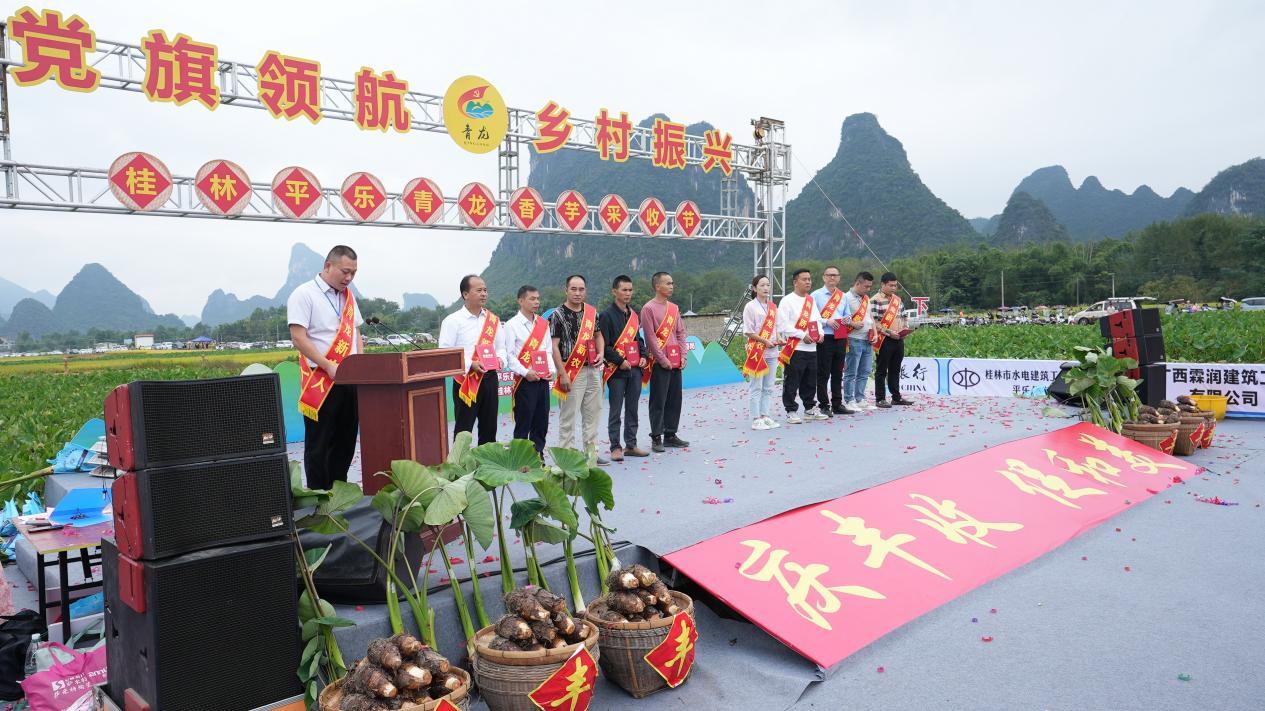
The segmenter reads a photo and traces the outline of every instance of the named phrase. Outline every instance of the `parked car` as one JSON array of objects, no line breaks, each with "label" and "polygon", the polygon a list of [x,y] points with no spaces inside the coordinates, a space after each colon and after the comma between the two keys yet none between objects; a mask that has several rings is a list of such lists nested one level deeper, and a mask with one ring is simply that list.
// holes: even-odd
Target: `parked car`
[{"label": "parked car", "polygon": [[1079,324],[1089,324],[1104,316],[1121,311],[1142,307],[1147,302],[1154,302],[1155,298],[1135,296],[1115,298],[1097,302],[1083,310],[1074,314],[1070,318],[1072,323]]},{"label": "parked car", "polygon": [[1240,309],[1243,311],[1265,311],[1265,297],[1250,297],[1240,301]]}]

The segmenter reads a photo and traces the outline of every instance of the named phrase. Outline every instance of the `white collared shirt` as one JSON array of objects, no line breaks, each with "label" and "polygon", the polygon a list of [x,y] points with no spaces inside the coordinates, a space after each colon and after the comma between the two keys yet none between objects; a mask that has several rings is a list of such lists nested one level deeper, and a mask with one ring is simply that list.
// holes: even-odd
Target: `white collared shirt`
[{"label": "white collared shirt", "polygon": [[[288,324],[306,327],[308,336],[321,354],[328,352],[339,329],[342,311],[346,304],[347,294],[332,288],[319,275],[296,287],[289,297],[287,303]],[[357,303],[354,309],[355,332],[352,338],[352,354],[360,353],[359,324],[364,323]],[[316,365],[309,359],[309,364]]]},{"label": "white collared shirt", "polygon": [[[804,339],[807,334],[806,330],[795,329],[795,327],[806,300],[812,302],[809,320],[821,322],[820,313],[811,295],[800,296],[792,292],[785,295],[778,306],[777,320],[779,332],[786,337],[793,337]],[[795,350],[815,353],[818,345],[801,339]]]},{"label": "white collared shirt", "polygon": [[[530,365],[525,367],[518,359],[518,355],[528,339],[535,324],[529,320],[520,311],[508,321],[503,324],[505,336],[505,359],[510,370],[516,374],[525,377],[531,369]],[[550,329],[546,328],[541,342],[537,348],[538,352],[545,354],[549,369],[549,376],[551,380],[556,374],[552,356],[552,340],[550,334]],[[533,318],[538,321],[548,321],[537,315]]]},{"label": "white collared shirt", "polygon": [[[473,355],[474,347],[478,341],[488,311],[484,308],[477,314],[473,314],[463,306],[454,312],[445,317],[441,323],[438,344],[439,348],[462,348],[465,366],[468,371],[473,363]],[[506,360],[505,343],[505,324],[498,327],[493,346],[502,369],[505,367]]]}]

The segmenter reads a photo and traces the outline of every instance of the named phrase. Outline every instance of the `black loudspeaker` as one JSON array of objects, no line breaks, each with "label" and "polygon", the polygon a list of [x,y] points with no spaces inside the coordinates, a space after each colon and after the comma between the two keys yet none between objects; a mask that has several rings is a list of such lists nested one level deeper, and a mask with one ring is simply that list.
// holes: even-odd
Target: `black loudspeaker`
[{"label": "black loudspeaker", "polygon": [[[381,604],[385,598],[388,573],[364,549],[345,534],[324,535],[305,530],[300,532],[300,541],[305,549],[320,549],[330,545],[330,551],[315,574],[315,582],[321,598],[337,604]],[[374,547],[380,557],[387,559],[393,530],[371,506],[371,497],[366,497],[344,513],[351,534]],[[406,534],[402,551],[411,565],[406,565],[398,559],[395,563],[395,573],[403,581],[415,580],[427,544],[421,534]]]},{"label": "black loudspeaker", "polygon": [[1154,407],[1158,405],[1160,401],[1166,399],[1167,373],[1167,363],[1158,363],[1140,367],[1140,383],[1136,390],[1143,404]]},{"label": "black loudspeaker", "polygon": [[1117,358],[1126,357],[1135,359],[1141,367],[1166,361],[1163,334],[1157,334],[1133,338],[1122,338],[1114,339],[1111,345],[1113,354]]},{"label": "black loudspeaker", "polygon": [[121,555],[112,539],[102,540],[109,696],[121,706],[131,696],[135,708],[137,697],[153,711],[248,711],[303,693],[296,671],[301,657],[293,541],[289,537],[269,541],[210,549],[157,561],[138,561]]},{"label": "black loudspeaker", "polygon": [[279,377],[275,373],[226,378],[183,381],[138,381],[118,387],[107,396],[104,403],[108,458],[115,468],[126,471],[285,452],[285,436]]},{"label": "black loudspeaker", "polygon": [[205,548],[268,538],[289,533],[291,520],[291,498],[286,454],[279,454],[214,462],[147,469],[122,474],[112,485],[115,538],[121,553],[135,559],[155,559]]},{"label": "black loudspeaker", "polygon": [[1073,405],[1078,406],[1082,404],[1082,400],[1079,395],[1072,397],[1069,393],[1070,386],[1063,378],[1066,373],[1079,365],[1075,362],[1065,362],[1061,364],[1059,372],[1055,379],[1047,386],[1046,391],[1048,395],[1062,404]]}]

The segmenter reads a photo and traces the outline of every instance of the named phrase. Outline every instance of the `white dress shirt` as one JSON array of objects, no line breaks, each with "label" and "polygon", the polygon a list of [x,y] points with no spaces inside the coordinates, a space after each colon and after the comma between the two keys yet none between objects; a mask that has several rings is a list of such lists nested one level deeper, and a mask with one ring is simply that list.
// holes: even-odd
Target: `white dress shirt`
[{"label": "white dress shirt", "polygon": [[[330,286],[319,275],[296,287],[287,300],[287,312],[288,324],[306,327],[309,338],[322,354],[328,352],[338,332],[342,311],[346,304],[347,295]],[[354,308],[355,333],[352,338],[352,354],[359,354],[359,324],[364,323],[357,303]],[[309,358],[308,364],[316,366]]]},{"label": "white dress shirt", "polygon": [[795,329],[795,327],[806,299],[811,303],[810,321],[821,322],[821,315],[811,295],[799,296],[792,292],[785,295],[778,306],[777,320],[779,332],[785,337],[795,337],[801,339],[795,350],[815,353],[818,345],[804,340],[807,334],[806,330]]},{"label": "white dress shirt", "polygon": [[[464,365],[468,371],[472,367],[474,348],[478,341],[488,311],[484,308],[477,314],[473,314],[463,306],[442,320],[438,342],[438,348],[463,348]],[[505,346],[505,324],[501,323],[498,328],[493,346],[502,370],[505,366],[506,361]]]},{"label": "white dress shirt", "polygon": [[[529,320],[520,311],[508,321],[503,324],[505,335],[505,358],[510,370],[517,375],[525,377],[532,368],[524,365],[518,360],[518,355],[528,339],[535,324]],[[552,340],[549,328],[546,328],[542,339],[536,351],[545,354],[548,365],[550,379],[556,376],[556,371],[552,357]],[[538,321],[548,321],[537,315],[533,318]]]}]

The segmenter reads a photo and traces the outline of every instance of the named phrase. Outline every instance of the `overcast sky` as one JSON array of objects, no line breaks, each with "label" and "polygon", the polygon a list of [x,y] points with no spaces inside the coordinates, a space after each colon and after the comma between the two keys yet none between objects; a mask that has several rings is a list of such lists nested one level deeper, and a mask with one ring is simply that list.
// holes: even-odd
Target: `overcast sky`
[{"label": "overcast sky", "polygon": [[[1144,182],[1165,197],[1181,185],[1198,191],[1218,170],[1265,153],[1265,94],[1258,85],[1265,58],[1265,4],[1251,2],[717,2],[645,1],[633,4],[582,2],[268,2],[130,3],[72,0],[49,7],[84,17],[100,38],[134,43],[153,28],[219,45],[220,57],[254,64],[269,49],[321,61],[323,74],[348,79],[362,66],[395,70],[415,90],[441,94],[458,75],[480,74],[494,83],[511,106],[535,110],[552,99],[585,118],[604,106],[639,119],[660,110],[685,123],[707,120],[746,143],[750,118],[765,115],[785,120],[795,155],[793,197],[834,154],[843,117],[868,110],[904,145],[914,168],[934,193],[968,217],[997,214],[1017,182],[1037,167],[1062,163],[1078,186],[1088,174],[1129,193]],[[0,233],[7,248],[0,275],[28,288],[58,291],[84,262],[101,262],[161,312],[199,314],[208,293],[218,287],[243,295],[276,292],[291,244],[301,240],[321,252],[336,243],[351,243],[361,254],[358,283],[363,292],[398,299],[403,291],[429,291],[445,303],[456,298],[459,275],[485,267],[499,235],[0,211]],[[442,134],[369,134],[344,121],[284,122],[254,110],[149,103],[141,94],[102,89],[90,94],[68,93],[50,82],[39,87],[10,87],[15,159],[26,162],[103,168],[130,149],[154,153],[178,174],[190,174],[210,158],[230,158],[265,182],[284,165],[303,164],[329,186],[356,170],[369,170],[395,191],[417,174],[432,177],[449,195],[474,179],[496,186],[496,157],[467,155]],[[27,1],[0,0],[6,18]]]}]

